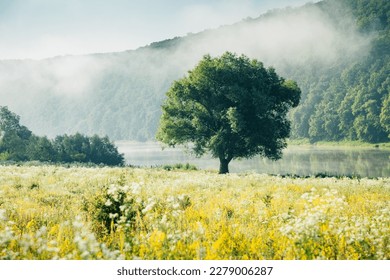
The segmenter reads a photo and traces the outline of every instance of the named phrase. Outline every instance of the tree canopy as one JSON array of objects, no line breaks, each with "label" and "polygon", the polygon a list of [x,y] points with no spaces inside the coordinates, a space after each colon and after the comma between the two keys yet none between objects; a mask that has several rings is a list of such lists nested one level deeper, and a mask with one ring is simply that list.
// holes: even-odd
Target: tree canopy
[{"label": "tree canopy", "polygon": [[75,162],[90,163],[110,165],[122,165],[124,161],[123,155],[119,153],[114,144],[110,141],[108,137],[100,137],[96,135],[90,137],[77,133],[73,135],[66,135],[57,136],[54,140],[50,140],[46,137],[36,136],[26,127],[20,124],[20,117],[4,106],[0,106],[0,161],[4,160],[13,161],[25,161],[30,160],[37,161],[70,163]]},{"label": "tree canopy", "polygon": [[294,81],[284,79],[278,76],[273,68],[266,69],[260,61],[250,59],[244,55],[238,56],[227,51],[222,56],[213,58],[209,55],[205,56],[193,70],[189,71],[187,76],[174,82],[167,94],[167,98],[162,107],[163,112],[156,138],[160,141],[171,146],[179,144],[192,144],[194,153],[199,157],[207,151],[214,157],[220,160],[220,173],[229,173],[228,165],[234,158],[246,158],[260,155],[272,159],[280,159],[282,149],[286,147],[286,139],[290,132],[290,123],[287,116],[289,109],[298,105],[300,98],[300,90]]},{"label": "tree canopy", "polygon": [[32,133],[28,128],[19,124],[20,117],[14,113],[10,111],[7,107],[0,106],[0,160],[2,157],[13,158],[16,160],[27,160],[26,149],[28,142],[29,138],[31,137]]}]

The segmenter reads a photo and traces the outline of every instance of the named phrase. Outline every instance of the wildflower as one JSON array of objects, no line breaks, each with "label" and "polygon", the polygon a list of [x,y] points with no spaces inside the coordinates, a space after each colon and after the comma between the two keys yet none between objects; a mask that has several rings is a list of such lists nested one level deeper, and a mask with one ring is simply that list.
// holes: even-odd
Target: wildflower
[{"label": "wildflower", "polygon": [[0,221],[3,220],[1,221],[6,221],[7,217],[6,219],[6,210],[2,209],[0,209]]},{"label": "wildflower", "polygon": [[180,204],[178,203],[176,203],[172,205],[172,208],[175,209],[179,209],[180,208]]},{"label": "wildflower", "polygon": [[84,225],[82,221],[82,220],[81,216],[77,215],[79,216],[76,216],[74,223],[73,221],[73,226],[76,228],[82,228]]},{"label": "wildflower", "polygon": [[152,201],[142,210],[142,214],[143,212],[144,214],[152,210],[155,205],[155,203],[156,202]]},{"label": "wildflower", "polygon": [[166,200],[167,202],[171,204],[172,203],[175,201],[175,197],[171,196],[169,196]]},{"label": "wildflower", "polygon": [[107,192],[108,195],[112,195],[116,194],[116,193],[118,189],[116,185],[112,184],[111,184],[108,189]]},{"label": "wildflower", "polygon": [[120,215],[117,213],[109,213],[109,217],[110,219],[114,219]]},{"label": "wildflower", "polygon": [[126,185],[124,186],[122,186],[121,189],[122,192],[126,193],[132,188],[130,186]]},{"label": "wildflower", "polygon": [[140,184],[133,182],[131,186],[132,192],[134,194],[139,194],[141,191],[141,182]]},{"label": "wildflower", "polygon": [[197,228],[198,232],[200,235],[204,235],[205,231],[202,224],[203,223],[197,222]]}]

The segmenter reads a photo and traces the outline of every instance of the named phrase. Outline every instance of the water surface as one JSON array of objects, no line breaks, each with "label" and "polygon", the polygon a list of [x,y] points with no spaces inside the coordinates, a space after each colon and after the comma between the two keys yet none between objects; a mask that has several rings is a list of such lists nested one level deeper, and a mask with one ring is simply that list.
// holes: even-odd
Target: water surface
[{"label": "water surface", "polygon": [[[310,176],[322,173],[330,175],[349,176],[354,175],[364,177],[390,177],[390,150],[371,148],[348,148],[305,146],[291,146],[284,150],[282,160],[274,161],[258,157],[250,159],[235,160],[230,163],[229,167],[231,172],[243,173],[244,172],[252,172],[283,175],[292,174],[303,176]],[[219,167],[219,161],[208,156],[197,158],[179,148],[167,148],[163,150],[158,143],[148,143],[118,142],[117,144],[120,152],[125,154],[125,159],[127,164],[150,167],[151,166],[159,166],[167,164],[186,163],[194,164],[201,169],[213,169],[217,170]]]}]

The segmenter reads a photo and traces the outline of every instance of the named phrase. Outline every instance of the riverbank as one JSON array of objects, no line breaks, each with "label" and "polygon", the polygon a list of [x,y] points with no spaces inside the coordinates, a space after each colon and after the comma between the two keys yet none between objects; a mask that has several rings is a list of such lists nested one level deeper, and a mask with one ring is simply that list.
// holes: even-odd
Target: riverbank
[{"label": "riverbank", "polygon": [[300,139],[296,140],[290,140],[287,142],[288,146],[315,147],[322,147],[327,148],[325,147],[336,148],[368,148],[383,149],[390,150],[390,142],[380,143],[370,143],[358,141],[337,141],[333,142],[327,141],[320,141],[313,143],[309,143],[311,142],[307,139]]},{"label": "riverbank", "polygon": [[329,178],[297,178],[252,174],[240,174],[219,175],[214,172],[153,169],[147,168],[109,168],[42,166],[0,166],[0,259],[223,259],[389,259],[390,213],[390,178],[373,179]]},{"label": "riverbank", "polygon": [[[357,148],[361,147],[362,148],[371,148],[390,149],[390,142],[378,143],[372,143],[357,141],[333,141],[335,142],[327,141],[319,141],[314,143],[310,143],[309,139],[295,139],[293,140],[288,140],[287,142],[288,146],[300,146],[323,147],[332,147]],[[139,146],[141,149],[145,147],[153,147],[157,148],[162,149],[162,145],[155,141],[142,142],[122,140],[120,141],[116,141],[115,144],[120,147],[133,146]],[[174,149],[166,147],[165,149],[172,150]]]}]

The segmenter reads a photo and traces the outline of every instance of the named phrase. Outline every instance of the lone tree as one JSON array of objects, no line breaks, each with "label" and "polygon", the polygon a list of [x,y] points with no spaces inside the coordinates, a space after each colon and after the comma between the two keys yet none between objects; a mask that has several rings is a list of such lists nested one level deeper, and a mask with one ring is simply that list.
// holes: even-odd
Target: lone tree
[{"label": "lone tree", "polygon": [[298,105],[300,98],[300,90],[294,81],[284,79],[278,76],[273,68],[265,69],[262,63],[256,60],[251,60],[244,55],[238,56],[227,51],[222,56],[213,58],[209,55],[204,56],[197,66],[182,79],[175,81],[167,93],[167,98],[162,106],[163,112],[156,138],[160,141],[170,146],[174,146],[178,144],[191,144],[195,155],[202,156],[207,150],[214,157],[220,160],[219,174],[229,173],[228,165],[232,159],[239,158],[248,158],[259,155],[275,160],[281,158],[282,149],[286,147],[286,139],[290,132],[290,123],[287,117],[288,110]]}]

